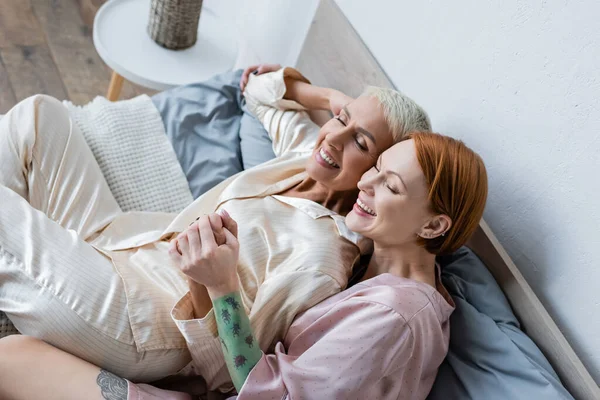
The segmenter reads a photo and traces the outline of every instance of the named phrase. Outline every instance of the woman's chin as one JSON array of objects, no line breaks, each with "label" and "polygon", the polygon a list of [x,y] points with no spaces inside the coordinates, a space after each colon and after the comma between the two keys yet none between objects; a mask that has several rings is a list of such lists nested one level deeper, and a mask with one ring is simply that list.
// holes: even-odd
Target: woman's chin
[{"label": "woman's chin", "polygon": [[354,210],[347,214],[345,221],[347,227],[354,232],[364,235],[367,231],[368,224],[367,221],[356,213]]},{"label": "woman's chin", "polygon": [[340,172],[340,168],[333,168],[320,165],[317,161],[314,160],[314,156],[308,161],[306,165],[306,171],[311,178],[318,182],[323,184],[327,186],[331,186],[331,185]]}]

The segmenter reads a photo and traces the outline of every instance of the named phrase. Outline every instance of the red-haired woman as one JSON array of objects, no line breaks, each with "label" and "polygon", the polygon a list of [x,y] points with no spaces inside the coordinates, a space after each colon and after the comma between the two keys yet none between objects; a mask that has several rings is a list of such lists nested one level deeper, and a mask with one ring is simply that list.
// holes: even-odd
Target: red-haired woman
[{"label": "red-haired woman", "polygon": [[[373,168],[365,173],[359,183],[360,195],[346,221],[350,228],[373,240],[374,251],[359,282],[342,292],[327,299],[297,317],[287,333],[285,340],[277,345],[274,354],[265,354],[256,346],[249,320],[241,301],[235,267],[238,255],[237,226],[226,212],[219,215],[224,225],[221,232],[215,231],[206,217],[189,228],[193,238],[187,247],[171,251],[190,278],[207,287],[217,315],[218,330],[228,368],[241,399],[425,399],[434,381],[438,367],[446,355],[449,338],[449,317],[454,308],[453,302],[441,283],[435,260],[437,254],[453,252],[465,243],[476,227],[483,213],[487,194],[487,174],[481,158],[458,140],[432,133],[414,133],[382,154]],[[131,383],[34,339],[22,337],[10,337],[0,341],[0,397],[14,399],[44,398],[49,399],[189,399],[187,395]],[[214,238],[223,233],[227,241],[219,245]]]}]

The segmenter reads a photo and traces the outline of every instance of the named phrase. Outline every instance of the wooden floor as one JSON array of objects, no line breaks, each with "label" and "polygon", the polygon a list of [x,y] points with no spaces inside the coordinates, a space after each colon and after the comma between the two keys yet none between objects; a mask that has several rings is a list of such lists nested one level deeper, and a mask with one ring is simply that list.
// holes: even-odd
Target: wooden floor
[{"label": "wooden floor", "polygon": [[[19,101],[34,94],[42,93],[51,95],[61,100],[67,99],[76,104],[85,104],[98,95],[105,96],[110,79],[111,71],[103,62],[94,48],[92,37],[92,24],[95,13],[106,0],[0,0],[0,114],[4,113]],[[143,93],[151,94],[153,91],[126,82],[121,93],[121,98],[130,98]]]}]

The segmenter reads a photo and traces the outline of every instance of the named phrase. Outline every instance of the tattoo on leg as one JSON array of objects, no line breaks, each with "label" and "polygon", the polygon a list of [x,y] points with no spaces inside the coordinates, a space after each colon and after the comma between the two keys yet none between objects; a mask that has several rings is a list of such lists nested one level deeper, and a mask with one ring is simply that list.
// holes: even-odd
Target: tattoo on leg
[{"label": "tattoo on leg", "polygon": [[98,374],[97,383],[101,390],[103,398],[106,400],[127,400],[128,394],[128,385],[126,380],[115,375],[105,370],[101,370],[99,376]]}]

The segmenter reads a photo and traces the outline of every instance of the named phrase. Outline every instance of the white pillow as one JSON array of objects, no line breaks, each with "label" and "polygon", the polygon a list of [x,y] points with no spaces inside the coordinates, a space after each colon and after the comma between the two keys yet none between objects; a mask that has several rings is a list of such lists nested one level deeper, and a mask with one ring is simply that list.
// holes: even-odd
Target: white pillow
[{"label": "white pillow", "polygon": [[171,144],[166,136],[163,123],[159,113],[152,101],[146,94],[132,99],[116,102],[111,102],[101,96],[84,106],[76,106],[67,101],[63,102],[68,109],[71,116],[83,134],[103,173],[114,196],[123,211],[179,212],[191,203],[193,199],[186,179]]}]

